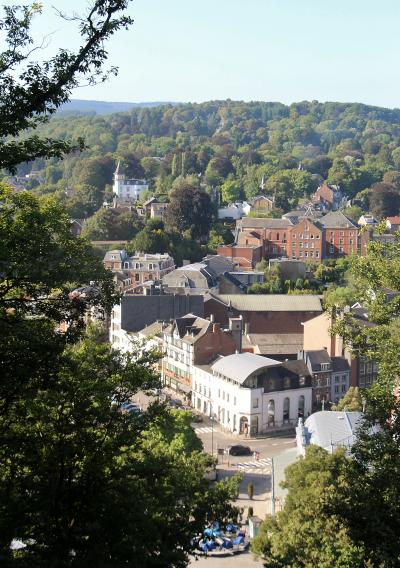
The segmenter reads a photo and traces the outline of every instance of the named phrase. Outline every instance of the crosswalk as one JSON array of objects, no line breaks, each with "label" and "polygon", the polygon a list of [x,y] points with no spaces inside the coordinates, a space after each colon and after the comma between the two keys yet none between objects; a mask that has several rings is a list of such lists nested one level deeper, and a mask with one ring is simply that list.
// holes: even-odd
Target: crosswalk
[{"label": "crosswalk", "polygon": [[195,432],[198,433],[210,433],[214,430],[215,432],[215,428],[209,427],[195,427]]}]

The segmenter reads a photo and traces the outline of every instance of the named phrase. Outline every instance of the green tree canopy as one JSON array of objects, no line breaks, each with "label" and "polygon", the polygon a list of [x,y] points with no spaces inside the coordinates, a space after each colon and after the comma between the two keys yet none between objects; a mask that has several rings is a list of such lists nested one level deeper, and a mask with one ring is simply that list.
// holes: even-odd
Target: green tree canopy
[{"label": "green tree canopy", "polygon": [[207,236],[212,222],[212,209],[210,197],[206,192],[188,183],[182,183],[172,191],[170,198],[170,203],[166,211],[164,218],[167,230],[172,231],[177,230],[181,232],[188,230],[190,231],[192,238],[197,238]]}]

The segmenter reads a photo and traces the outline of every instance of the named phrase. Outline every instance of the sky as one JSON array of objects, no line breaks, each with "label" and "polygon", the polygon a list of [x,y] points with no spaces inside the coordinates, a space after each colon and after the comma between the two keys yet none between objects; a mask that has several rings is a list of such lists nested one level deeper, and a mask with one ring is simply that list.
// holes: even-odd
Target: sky
[{"label": "sky", "polygon": [[[161,101],[199,102],[218,99],[279,101],[285,103],[306,100],[357,102],[390,107],[400,107],[400,0],[133,0],[128,11],[135,21],[130,31],[121,31],[108,42],[109,63],[119,67],[119,75],[100,85],[78,88],[72,98],[128,102]],[[56,17],[53,6],[65,12],[83,12],[90,2],[86,0],[42,0],[43,12],[35,21],[34,32],[36,38],[47,36],[49,45],[44,53],[51,54],[58,46],[76,48],[78,39],[71,26]],[[0,0],[0,4],[17,3]]]}]

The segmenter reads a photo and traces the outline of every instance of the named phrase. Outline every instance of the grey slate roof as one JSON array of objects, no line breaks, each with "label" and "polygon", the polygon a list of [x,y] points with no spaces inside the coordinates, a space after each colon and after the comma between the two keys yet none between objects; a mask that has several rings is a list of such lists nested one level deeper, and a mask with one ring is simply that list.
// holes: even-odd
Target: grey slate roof
[{"label": "grey slate roof", "polygon": [[319,411],[313,414],[305,420],[305,426],[309,439],[309,443],[314,444],[326,449],[334,448],[338,446],[350,447],[355,441],[357,429],[359,428],[362,416],[362,412]]},{"label": "grey slate roof", "polygon": [[334,372],[346,372],[350,370],[350,367],[348,361],[343,357],[332,357],[332,368]]},{"label": "grey slate roof", "polygon": [[331,360],[327,350],[323,349],[319,350],[310,350],[306,351],[306,354],[313,368],[325,363],[331,363]]},{"label": "grey slate roof", "polygon": [[265,229],[285,229],[294,224],[288,219],[261,218],[243,218],[241,221],[242,228],[260,228]]},{"label": "grey slate roof", "polygon": [[321,302],[319,296],[315,295],[306,295],[264,294],[256,295],[230,294],[218,295],[210,294],[212,298],[213,296],[227,305],[231,304],[237,311],[276,311],[274,312],[287,311],[293,312],[300,311],[315,311],[322,312]]},{"label": "grey slate roof", "polygon": [[328,213],[317,221],[326,228],[324,229],[347,228],[351,228],[358,229],[357,225],[349,218],[345,216],[342,212],[338,211]]},{"label": "grey slate roof", "polygon": [[203,296],[199,295],[182,295],[170,294],[168,295],[153,295],[149,296],[131,295],[123,296],[121,300],[121,328],[128,332],[135,332],[143,329],[146,325],[150,325],[157,321],[169,321],[183,316],[188,313],[192,313],[198,316],[204,316],[204,309]]},{"label": "grey slate roof", "polygon": [[240,384],[243,384],[246,379],[254,372],[269,367],[281,365],[281,362],[249,353],[240,353],[223,357],[216,361],[212,366],[213,371],[221,374],[231,379]]},{"label": "grey slate roof", "polygon": [[289,333],[277,333],[273,334],[269,333],[270,334],[249,334],[248,337],[250,344],[257,347],[260,354],[265,355],[270,355],[274,354],[278,355],[297,354],[302,349],[303,343],[303,334]]}]

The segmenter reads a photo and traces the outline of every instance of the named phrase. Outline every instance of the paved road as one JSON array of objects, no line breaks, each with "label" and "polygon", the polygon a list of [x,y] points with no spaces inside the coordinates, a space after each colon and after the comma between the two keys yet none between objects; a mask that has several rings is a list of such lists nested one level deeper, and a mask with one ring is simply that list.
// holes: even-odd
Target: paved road
[{"label": "paved road", "polygon": [[252,553],[244,553],[239,555],[222,558],[204,557],[198,557],[198,559],[191,559],[189,566],[193,568],[231,568],[261,568],[265,565],[259,560],[254,560]]}]

